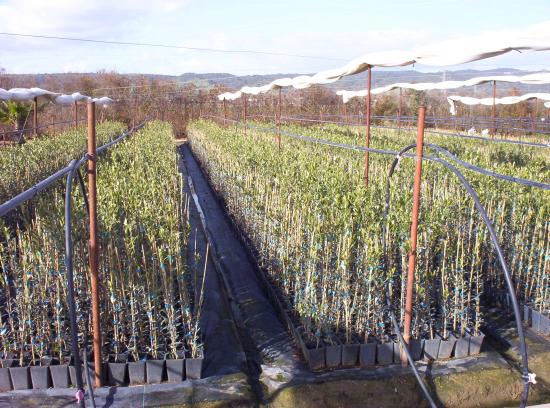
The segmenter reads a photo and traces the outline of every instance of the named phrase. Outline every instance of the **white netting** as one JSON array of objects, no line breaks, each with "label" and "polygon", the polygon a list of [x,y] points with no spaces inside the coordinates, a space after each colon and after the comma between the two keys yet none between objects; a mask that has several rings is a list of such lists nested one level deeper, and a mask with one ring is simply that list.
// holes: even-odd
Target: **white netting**
[{"label": "white netting", "polygon": [[38,88],[13,88],[9,90],[1,89],[0,87],[0,100],[24,102],[32,102],[36,97],[39,104],[50,103],[48,102],[64,105],[70,105],[80,101],[92,101],[101,106],[106,106],[111,104],[115,101],[105,96],[100,98],[92,98],[77,92],[69,95],[57,93]]},{"label": "white netting", "polygon": [[[447,81],[437,82],[415,83],[396,83],[372,89],[370,95],[376,95],[400,88],[405,89],[410,89],[419,91],[434,90],[446,90],[478,85],[495,81],[500,82],[519,83],[535,85],[546,84],[550,84],[550,73],[537,73],[521,76],[506,75],[504,76],[485,76],[477,77],[462,81]],[[364,97],[368,94],[368,90],[351,91],[343,90],[339,90],[336,94],[342,96],[344,104],[354,97]]]},{"label": "white netting", "polygon": [[515,104],[533,99],[537,99],[545,101],[550,101],[550,93],[530,93],[519,96],[510,96],[499,98],[494,98],[490,97],[486,98],[478,98],[454,95],[447,98],[450,105],[450,112],[452,115],[456,115],[456,103],[459,102],[468,105],[479,105],[492,106],[493,104],[498,105],[498,104],[507,105]]},{"label": "white netting", "polygon": [[425,65],[438,66],[456,65],[486,59],[507,53],[511,51],[537,51],[550,50],[550,21],[516,32],[511,32],[506,35],[501,32],[428,47],[424,47],[412,52],[399,51],[372,53],[366,54],[349,62],[341,68],[322,71],[312,76],[304,75],[293,78],[281,78],[261,87],[244,87],[238,92],[221,94],[218,99],[234,100],[238,98],[243,94],[250,94],[254,95],[283,87],[293,86],[294,88],[301,89],[317,84],[326,84],[335,82],[343,77],[360,73],[371,67],[392,67],[412,65],[416,63]]}]

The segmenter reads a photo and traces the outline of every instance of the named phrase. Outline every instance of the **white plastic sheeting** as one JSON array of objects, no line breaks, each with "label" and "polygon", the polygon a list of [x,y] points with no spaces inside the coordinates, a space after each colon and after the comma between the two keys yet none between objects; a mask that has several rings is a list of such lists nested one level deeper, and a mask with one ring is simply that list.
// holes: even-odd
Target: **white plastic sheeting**
[{"label": "white plastic sheeting", "polygon": [[106,106],[111,104],[115,101],[108,97],[92,98],[78,92],[68,95],[53,92],[39,88],[14,88],[7,90],[0,88],[0,100],[9,100],[21,102],[30,102],[37,98],[37,103],[42,104],[52,102],[52,103],[64,105],[71,105],[79,101],[87,101],[91,100],[100,106]]},{"label": "white plastic sheeting", "polygon": [[[377,88],[371,89],[371,95],[376,95],[400,88],[405,89],[411,89],[419,91],[434,90],[446,90],[478,85],[495,81],[499,82],[518,83],[529,84],[533,85],[550,84],[550,73],[537,73],[521,76],[506,75],[504,76],[485,76],[477,77],[462,81],[447,81],[437,82],[415,83],[396,83]],[[342,96],[344,104],[354,97],[364,97],[368,94],[368,90],[351,91],[339,90],[335,94]]]},{"label": "white plastic sheeting", "polygon": [[220,100],[226,99],[230,100],[239,98],[242,94],[256,94],[268,92],[269,90],[291,86],[301,89],[317,84],[326,84],[335,82],[343,77],[360,73],[366,71],[369,67],[392,67],[412,65],[416,63],[433,66],[441,66],[456,65],[490,58],[513,51],[537,51],[550,50],[550,21],[519,31],[506,33],[500,32],[474,38],[466,38],[462,40],[423,48],[411,52],[403,51],[383,52],[366,54],[351,61],[342,67],[334,69],[322,71],[312,76],[305,75],[292,78],[282,78],[260,87],[244,87],[240,90],[241,95],[228,93],[218,96]]},{"label": "white plastic sheeting", "polygon": [[545,104],[544,102],[544,106],[548,108],[550,108],[550,102],[546,102]]},{"label": "white plastic sheeting", "polygon": [[550,93],[529,93],[519,96],[510,96],[492,99],[492,97],[486,98],[478,98],[454,95],[447,98],[450,105],[450,112],[452,115],[456,115],[456,103],[459,102],[468,105],[479,105],[492,106],[494,104],[510,105],[534,99],[537,99],[550,102]]}]

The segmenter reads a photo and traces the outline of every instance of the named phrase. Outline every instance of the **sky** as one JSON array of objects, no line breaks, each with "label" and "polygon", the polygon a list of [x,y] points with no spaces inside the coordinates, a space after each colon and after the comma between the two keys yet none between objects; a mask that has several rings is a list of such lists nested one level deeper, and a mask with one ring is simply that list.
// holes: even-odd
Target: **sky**
[{"label": "sky", "polygon": [[[487,32],[522,33],[527,27],[550,22],[550,0],[530,0],[526,2],[503,0],[375,0],[332,1],[274,0],[268,1],[206,0],[170,0],[166,1],[130,0],[0,0],[0,32],[166,44],[234,50],[252,50],[315,56],[321,58],[302,58],[253,54],[212,52],[86,43],[6,36],[0,34],[0,67],[12,73],[94,72],[102,69],[124,73],[147,73],[177,75],[187,72],[226,72],[238,75],[289,73],[311,73],[340,66],[348,60],[370,52],[417,49],[431,44],[469,37],[473,40]],[[535,71],[550,68],[550,51],[531,53],[513,53],[482,61],[444,69],[488,69],[498,67],[509,67]],[[441,68],[416,66],[418,70],[433,71]]]}]

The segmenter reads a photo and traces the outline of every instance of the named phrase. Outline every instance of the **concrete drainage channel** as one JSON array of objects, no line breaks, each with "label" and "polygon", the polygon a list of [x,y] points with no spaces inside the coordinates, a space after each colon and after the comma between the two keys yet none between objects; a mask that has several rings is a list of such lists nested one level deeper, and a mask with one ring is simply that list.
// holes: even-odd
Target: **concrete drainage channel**
[{"label": "concrete drainage channel", "polygon": [[[114,387],[95,390],[96,407],[133,407],[156,406],[189,407],[299,407],[419,407],[428,406],[416,381],[409,368],[398,364],[365,368],[358,367],[331,371],[311,372],[276,308],[250,254],[187,145],[180,148],[182,176],[188,181],[186,188],[192,202],[190,214],[191,232],[188,261],[198,263],[197,270],[203,271],[207,246],[209,255],[206,274],[204,310],[201,323],[203,329],[205,352],[203,379],[171,383],[126,387]],[[480,355],[434,362],[418,362],[418,367],[438,405],[448,407],[490,407],[517,406],[523,383],[515,366],[513,347],[500,347],[498,352],[486,342],[484,351]],[[33,406],[60,407],[74,405],[74,389],[48,389],[44,390],[14,391],[0,394],[0,407],[24,407]],[[530,355],[535,361],[540,360],[541,381],[531,389],[529,404],[550,401],[550,379],[543,369],[550,355],[550,343],[539,336],[530,336],[530,350],[541,355]]]}]

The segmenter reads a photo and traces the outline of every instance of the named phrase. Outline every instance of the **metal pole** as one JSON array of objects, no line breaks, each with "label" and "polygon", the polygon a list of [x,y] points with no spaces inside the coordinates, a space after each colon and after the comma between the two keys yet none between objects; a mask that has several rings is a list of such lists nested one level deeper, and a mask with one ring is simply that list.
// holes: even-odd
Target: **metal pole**
[{"label": "metal pole", "polygon": [[89,262],[91,278],[91,290],[93,337],[93,349],[94,359],[95,381],[96,387],[101,387],[102,343],[101,339],[99,285],[98,266],[99,262],[99,247],[97,238],[98,234],[97,227],[97,199],[96,176],[96,140],[95,117],[95,102],[88,102],[87,107],[88,136],[87,140],[88,156],[87,166],[88,182],[89,222]]},{"label": "metal pole", "polygon": [[74,115],[75,127],[79,126],[78,125],[78,105],[76,100],[74,103]]},{"label": "metal pole", "polygon": [[399,96],[398,115],[398,133],[400,133],[401,124],[402,106],[402,88],[399,88]]},{"label": "metal pole", "polygon": [[496,133],[497,129],[496,117],[497,117],[496,101],[497,97],[497,81],[493,81],[493,110],[491,114],[493,119],[493,128],[491,131],[491,135],[493,135]]},{"label": "metal pole", "polygon": [[278,101],[278,107],[277,126],[277,131],[278,129],[277,138],[277,144],[280,151],[281,145],[281,135],[280,130],[281,120],[281,116],[282,96],[282,92],[281,88],[279,88]]},{"label": "metal pole", "polygon": [[33,102],[33,132],[34,136],[36,136],[38,132],[38,98],[36,97],[34,97]]},{"label": "metal pole", "polygon": [[[408,258],[407,286],[406,293],[404,331],[404,339],[408,346],[410,340],[413,309],[414,276],[417,253],[417,237],[418,221],[420,206],[421,178],[422,174],[422,163],[424,135],[424,124],[426,108],[420,105],[418,113],[418,123],[416,147],[415,170],[413,193],[413,203],[411,227],[410,231],[411,239],[411,247]],[[405,365],[407,362],[402,352],[401,359]]]},{"label": "metal pole", "polygon": [[244,130],[244,134],[246,137],[247,129],[247,100],[248,98],[246,94],[244,95],[243,96],[244,101],[243,108],[243,114]]},{"label": "metal pole", "polygon": [[227,112],[226,107],[226,100],[224,97],[223,102],[223,108],[224,120],[223,125],[224,123],[224,127],[226,127]]},{"label": "metal pole", "polygon": [[[367,69],[367,86],[366,109],[366,134],[365,147],[369,149],[370,141],[370,137],[371,115],[371,66],[369,65]],[[367,149],[364,158],[364,179],[365,187],[368,187],[369,167],[369,153]]]}]

